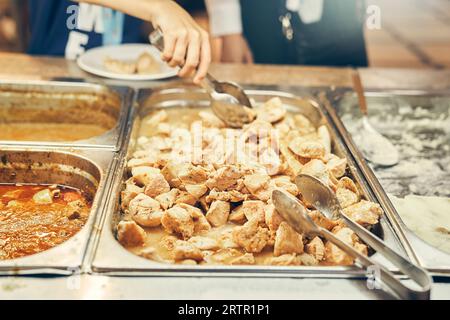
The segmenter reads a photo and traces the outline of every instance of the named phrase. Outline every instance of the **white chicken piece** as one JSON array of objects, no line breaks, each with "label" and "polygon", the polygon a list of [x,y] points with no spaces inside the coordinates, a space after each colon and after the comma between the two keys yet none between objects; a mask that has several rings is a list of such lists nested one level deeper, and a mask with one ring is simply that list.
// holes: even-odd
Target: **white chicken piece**
[{"label": "white chicken piece", "polygon": [[318,137],[325,149],[325,155],[330,154],[331,152],[331,139],[330,134],[326,125],[322,125],[317,129]]},{"label": "white chicken piece", "polygon": [[266,205],[264,209],[265,215],[265,224],[269,227],[269,231],[276,232],[283,219],[278,213],[275,208],[275,207],[272,203],[267,205]]},{"label": "white chicken piece", "polygon": [[289,176],[285,175],[281,175],[279,176],[273,177],[271,181],[271,185],[282,190],[287,192],[295,196],[299,194],[298,186],[297,188],[296,184],[291,182],[291,178]]},{"label": "white chicken piece", "polygon": [[326,166],[330,173],[336,178],[341,178],[345,173],[347,165],[347,160],[348,159],[335,157],[336,158],[333,158],[327,162]]},{"label": "white chicken piece", "polygon": [[323,214],[316,210],[314,210],[309,212],[308,213],[308,214],[315,224],[326,229],[330,231],[335,227],[337,226],[338,222],[329,219],[323,215]]},{"label": "white chicken piece", "polygon": [[365,226],[377,224],[379,220],[383,213],[383,211],[380,206],[381,205],[365,200],[361,200],[361,201],[344,209],[343,208],[344,213],[348,215],[351,219],[360,224]]},{"label": "white chicken piece", "polygon": [[157,152],[153,153],[146,151],[141,152],[146,154],[146,155],[138,158],[136,157],[129,159],[127,163],[127,168],[130,168],[146,166],[158,168],[162,163],[163,162],[160,157],[159,157]]},{"label": "white chicken piece", "polygon": [[186,184],[185,187],[186,191],[197,199],[200,199],[208,190],[208,189],[205,184]]},{"label": "white chicken piece", "polygon": [[206,127],[221,128],[225,128],[226,126],[226,124],[219,118],[215,115],[213,113],[204,111],[200,111],[199,114],[204,126]]},{"label": "white chicken piece", "polygon": [[175,206],[165,211],[161,219],[161,223],[167,232],[173,234],[178,234],[182,236],[185,240],[190,238],[194,233],[194,221],[188,211],[183,208],[179,206]]},{"label": "white chicken piece", "polygon": [[201,236],[194,236],[189,239],[188,242],[192,244],[201,250],[218,250],[220,247],[218,241],[212,238]]},{"label": "white chicken piece", "polygon": [[262,251],[267,244],[270,238],[270,233],[268,229],[260,226],[257,219],[253,219],[244,224],[243,226],[237,227],[233,230],[233,238],[234,242],[244,249],[250,253],[257,253]]},{"label": "white chicken piece", "polygon": [[238,180],[242,178],[245,172],[236,166],[231,165],[227,165],[220,168],[211,175],[207,181],[206,184],[209,189],[216,189],[220,191],[225,191],[236,186]]},{"label": "white chicken piece", "polygon": [[238,224],[244,224],[247,220],[245,213],[242,209],[242,205],[239,206],[233,209],[229,216],[228,221],[231,222]]},{"label": "white chicken piece", "polygon": [[155,173],[153,174],[148,174],[148,184],[145,185],[144,192],[145,194],[151,197],[155,197],[159,195],[170,191],[170,187],[169,184],[161,173]]},{"label": "white chicken piece", "polygon": [[252,220],[256,220],[260,223],[264,223],[265,219],[265,203],[261,201],[257,200],[248,200],[243,202],[239,210],[241,210],[245,216],[248,221]]},{"label": "white chicken piece", "polygon": [[204,260],[209,264],[230,264],[233,260],[242,256],[243,254],[238,250],[231,248],[227,248],[225,249],[221,249],[209,255],[205,255]]},{"label": "white chicken piece", "polygon": [[340,188],[338,187],[336,191],[336,197],[341,207],[345,209],[346,208],[352,205],[357,203],[359,200],[359,195],[350,190],[345,188]]},{"label": "white chicken piece", "polygon": [[297,159],[293,152],[289,149],[287,144],[285,143],[281,143],[280,146],[280,150],[281,154],[285,161],[285,166],[284,173],[294,177],[295,176],[300,173],[301,169],[303,166],[303,164],[297,160]]},{"label": "white chicken piece", "polygon": [[274,255],[279,256],[285,254],[289,254],[296,253],[300,254],[304,252],[304,248],[302,235],[298,234],[288,223],[283,221],[280,224],[276,232],[276,235],[274,247]]},{"label": "white chicken piece", "polygon": [[295,254],[285,254],[280,256],[267,258],[264,262],[264,264],[268,265],[279,266],[296,266],[300,265],[300,263],[297,258]]},{"label": "white chicken piece", "polygon": [[186,241],[178,240],[177,240],[174,245],[173,254],[174,260],[178,261],[187,259],[191,259],[197,261],[202,261],[203,259],[203,255],[202,251],[193,244]]},{"label": "white chicken piece", "polygon": [[244,181],[244,186],[248,189],[250,193],[258,199],[263,201],[267,201],[271,197],[270,183],[270,179],[269,175],[256,173],[256,174],[249,175],[245,176]]},{"label": "white chicken piece", "polygon": [[187,204],[193,206],[197,203],[197,198],[195,197],[191,194],[186,191],[179,191],[176,197],[175,202],[177,204]]},{"label": "white chicken piece", "polygon": [[202,234],[207,232],[211,230],[211,225],[210,225],[202,211],[198,208],[187,204],[179,204],[179,206],[187,211],[190,215],[194,222],[194,234]]},{"label": "white chicken piece", "polygon": [[323,242],[319,237],[314,237],[307,245],[306,243],[305,249],[306,253],[311,254],[316,260],[321,261],[323,260],[325,253],[325,246]]},{"label": "white chicken piece", "polygon": [[[336,246],[330,242],[326,242],[325,247],[325,261],[332,264],[337,265],[353,265],[353,258],[340,249]],[[353,247],[360,252],[365,255],[367,255],[367,247],[359,242],[357,235],[350,229],[346,227],[337,227],[332,231],[335,235],[339,239]]]},{"label": "white chicken piece", "polygon": [[293,140],[289,143],[289,147],[291,151],[300,156],[304,158],[315,159],[320,159],[325,156],[325,149],[320,141],[316,141],[306,140],[302,137],[298,137]]},{"label": "white chicken piece", "polygon": [[208,173],[209,173],[204,167],[191,165],[187,164],[189,165],[184,165],[180,166],[177,175],[183,184],[188,185],[188,184],[192,185],[203,184],[207,181],[208,177]]},{"label": "white chicken piece", "polygon": [[230,265],[254,265],[255,263],[255,259],[252,253],[246,253],[243,255],[235,258],[230,261]]},{"label": "white chicken piece", "polygon": [[227,223],[230,212],[230,204],[231,203],[223,201],[217,200],[212,202],[208,211],[206,214],[206,218],[211,225],[215,227],[218,227],[223,225]]},{"label": "white chicken piece", "polygon": [[161,218],[163,213],[160,207],[160,203],[154,199],[144,194],[140,194],[130,201],[128,209],[131,216],[134,221],[140,225],[144,227],[155,227],[161,224]]},{"label": "white chicken piece", "polygon": [[156,174],[160,174],[160,169],[154,167],[148,166],[137,166],[131,168],[131,172],[137,184],[140,185],[146,186],[147,185],[151,182],[151,177]]},{"label": "white chicken piece", "polygon": [[143,193],[144,189],[143,187],[139,187],[136,183],[134,179],[135,178],[129,178],[125,183],[125,187],[123,191],[121,193],[121,205],[122,209],[126,210],[131,200],[138,195],[138,194]]},{"label": "white chicken piece", "polygon": [[146,238],[146,234],[143,228],[139,226],[133,221],[120,221],[117,226],[117,234],[118,240],[122,245],[130,247],[144,245]]},{"label": "white chicken piece", "polygon": [[180,191],[176,188],[172,188],[169,192],[163,193],[155,197],[155,201],[156,200],[160,203],[161,209],[162,207],[165,211],[171,207],[175,204],[176,199],[178,196]]},{"label": "white chicken piece", "polygon": [[248,194],[241,193],[240,191],[234,190],[224,191],[220,191],[216,189],[212,189],[206,198],[206,202],[211,202],[215,200],[217,200],[229,202],[238,202],[247,200],[249,196]]},{"label": "white chicken piece", "polygon": [[243,133],[246,140],[255,141],[255,142],[262,139],[270,136],[272,130],[274,130],[270,122],[260,120],[256,120],[247,125],[244,125],[244,131]]},{"label": "white chicken piece", "polygon": [[355,183],[349,178],[347,177],[343,177],[338,181],[337,188],[344,188],[349,190],[353,192],[354,193],[359,194],[358,190]]},{"label": "white chicken piece", "polygon": [[337,188],[333,180],[331,179],[330,174],[325,164],[320,160],[317,159],[313,159],[307,163],[302,167],[301,172],[303,174],[305,174],[313,176],[319,179],[327,185],[333,189]]},{"label": "white chicken piece", "polygon": [[283,119],[287,112],[283,104],[283,103],[279,97],[275,97],[265,102],[262,106],[257,109],[257,120],[260,120],[271,123],[275,123]]}]

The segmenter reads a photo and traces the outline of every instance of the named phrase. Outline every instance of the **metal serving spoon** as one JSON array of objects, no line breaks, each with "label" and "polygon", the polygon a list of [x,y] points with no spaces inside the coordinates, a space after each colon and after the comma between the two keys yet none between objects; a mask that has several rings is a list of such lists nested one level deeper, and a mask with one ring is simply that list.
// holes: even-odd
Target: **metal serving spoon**
[{"label": "metal serving spoon", "polygon": [[[230,127],[236,128],[240,128],[245,124],[249,123],[254,120],[255,116],[251,109],[252,107],[250,100],[241,87],[234,82],[224,81],[218,81],[208,73],[204,79],[200,83],[203,88],[207,91],[211,98],[211,107],[215,114]],[[150,43],[162,52],[164,48],[164,40],[163,35],[160,30],[156,29],[149,36]]]},{"label": "metal serving spoon", "polygon": [[357,94],[359,102],[359,105],[362,115],[360,130],[354,134],[354,138],[364,157],[368,160],[375,164],[383,166],[391,166],[396,165],[399,161],[399,156],[398,151],[390,141],[382,135],[370,124],[368,116],[368,109],[360,76],[358,70],[353,70],[352,74],[352,78],[354,89]]},{"label": "metal serving spoon", "polygon": [[323,228],[315,224],[306,211],[303,205],[300,204],[296,198],[278,190],[273,191],[272,199],[276,208],[279,213],[296,231],[311,237],[318,235],[331,242],[355,259],[355,264],[368,270],[373,271],[375,267],[380,273],[379,282],[384,285],[384,289],[402,299],[429,299],[432,281],[427,272],[422,268],[414,265],[390,248],[380,239],[351,219],[342,211],[333,191],[318,179],[308,175],[299,175],[295,178],[295,182],[305,200],[311,204],[329,219],[343,218],[348,227],[354,231],[362,240],[386,258],[397,267],[404,274],[414,281],[416,288],[411,288],[400,281],[386,268],[372,259],[363,255],[352,247],[337,238],[334,234]]}]

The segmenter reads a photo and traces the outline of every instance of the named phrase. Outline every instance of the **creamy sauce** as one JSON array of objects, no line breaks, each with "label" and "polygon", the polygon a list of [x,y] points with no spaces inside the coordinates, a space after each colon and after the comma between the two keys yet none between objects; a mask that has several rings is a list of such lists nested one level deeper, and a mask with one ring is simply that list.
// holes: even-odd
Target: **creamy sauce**
[{"label": "creamy sauce", "polygon": [[[60,186],[52,187],[50,190],[60,189],[60,193],[52,199],[52,203],[37,203],[33,200],[33,196],[38,192],[49,188],[49,186],[43,185],[0,185],[0,260],[12,259],[22,257],[44,251],[64,242],[77,233],[86,223],[90,210],[90,203],[79,191],[71,188]],[[68,202],[79,201],[80,205],[77,209],[78,213],[77,217],[69,216],[74,210],[68,210]]]},{"label": "creamy sauce", "polygon": [[420,238],[431,245],[445,252],[450,253],[450,198],[438,197],[426,197],[422,196],[408,195],[403,199],[392,196],[390,197],[399,214],[409,229],[410,229]]},{"label": "creamy sauce", "polygon": [[26,123],[17,122],[13,123],[0,123],[0,140],[25,141],[73,141],[82,140],[103,134],[107,129],[102,126],[94,124],[64,123]]}]

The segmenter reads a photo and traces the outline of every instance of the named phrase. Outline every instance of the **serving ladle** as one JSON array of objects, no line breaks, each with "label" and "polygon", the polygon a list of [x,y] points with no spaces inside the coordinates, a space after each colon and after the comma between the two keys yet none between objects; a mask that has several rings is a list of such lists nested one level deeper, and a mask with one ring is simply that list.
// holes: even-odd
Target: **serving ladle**
[{"label": "serving ladle", "polygon": [[[211,108],[216,115],[229,126],[235,128],[241,128],[246,124],[254,120],[255,116],[251,109],[252,107],[250,100],[242,88],[236,83],[228,81],[218,81],[208,73],[204,79],[200,83],[210,96],[211,100]],[[164,48],[164,40],[163,35],[159,29],[155,29],[149,36],[150,43],[162,52]]]},{"label": "serving ladle", "polygon": [[372,126],[369,120],[367,102],[365,97],[361,79],[358,70],[352,70],[352,80],[354,89],[358,97],[359,107],[362,114],[361,123],[358,131],[354,133],[354,139],[357,143],[364,157],[365,158],[374,164],[387,167],[396,165],[399,161],[399,155],[398,151],[392,143]]},{"label": "serving ladle", "polygon": [[354,259],[356,265],[373,273],[375,283],[380,285],[382,289],[401,299],[408,299],[425,300],[430,298],[431,278],[425,270],[411,263],[391,249],[381,240],[352,220],[342,212],[333,192],[318,179],[307,175],[298,175],[295,180],[304,199],[329,218],[333,219],[342,217],[349,227],[364,241],[376,251],[384,256],[397,267],[415,283],[415,289],[408,286],[395,277],[387,268],[356,250],[346,243],[338,238],[331,232],[315,223],[308,214],[306,208],[293,196],[281,190],[273,190],[272,199],[277,211],[293,229],[309,238],[319,236],[334,244]]}]

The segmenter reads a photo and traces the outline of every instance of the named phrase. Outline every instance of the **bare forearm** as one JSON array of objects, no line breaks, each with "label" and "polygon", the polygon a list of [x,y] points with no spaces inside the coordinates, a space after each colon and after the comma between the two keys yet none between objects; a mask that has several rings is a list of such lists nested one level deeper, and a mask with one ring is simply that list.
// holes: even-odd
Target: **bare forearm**
[{"label": "bare forearm", "polygon": [[162,3],[172,1],[170,0],[72,0],[76,2],[81,2],[108,7],[115,10],[120,11],[125,13],[147,21],[153,21]]}]

